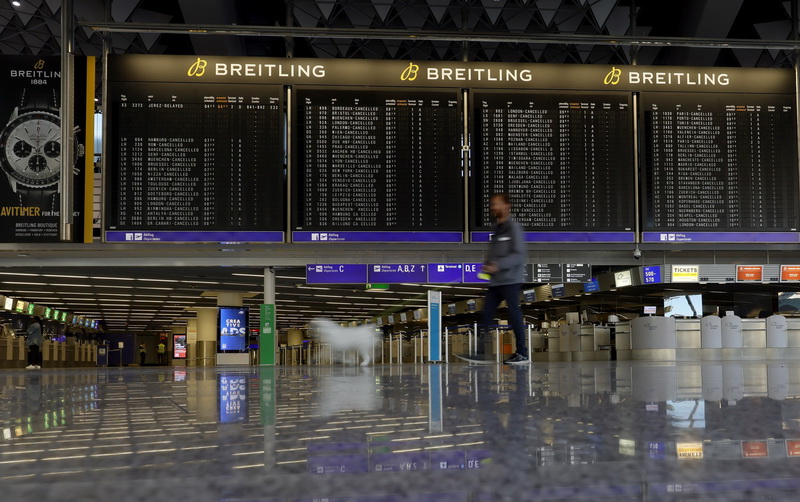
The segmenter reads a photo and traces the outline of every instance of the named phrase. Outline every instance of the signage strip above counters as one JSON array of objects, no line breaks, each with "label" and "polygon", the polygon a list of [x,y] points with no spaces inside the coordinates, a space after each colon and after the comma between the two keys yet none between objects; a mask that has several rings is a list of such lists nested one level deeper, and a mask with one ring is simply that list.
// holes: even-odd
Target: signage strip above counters
[{"label": "signage strip above counters", "polygon": [[105,231],[105,238],[106,242],[168,242],[172,243],[205,242],[245,242],[278,243],[284,242],[284,233],[280,231]]},{"label": "signage strip above counters", "polygon": [[794,232],[642,232],[642,242],[647,243],[660,243],[675,244],[698,243],[789,243],[793,244],[800,243],[800,233]]},{"label": "signage strip above counters", "polygon": [[210,56],[134,55],[112,55],[109,59],[109,81],[146,82],[182,82],[326,85],[387,86],[405,85],[418,87],[461,88],[491,88],[537,90],[689,91],[699,92],[795,93],[794,71],[783,69],[758,68],[542,64],[471,62],[412,61],[293,58],[266,58]]},{"label": "signage strip above counters", "polygon": [[[526,242],[535,243],[545,243],[549,242],[558,243],[635,243],[635,232],[525,232],[525,236]],[[484,242],[489,242],[491,232],[478,232],[470,232],[471,242],[479,243]]]}]

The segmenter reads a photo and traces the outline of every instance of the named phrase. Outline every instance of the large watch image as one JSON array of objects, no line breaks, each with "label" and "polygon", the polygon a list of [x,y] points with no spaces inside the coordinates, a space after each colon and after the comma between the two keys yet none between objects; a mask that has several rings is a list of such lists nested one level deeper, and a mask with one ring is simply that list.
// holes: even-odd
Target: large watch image
[{"label": "large watch image", "polygon": [[26,89],[23,93],[19,106],[13,111],[9,121],[0,133],[0,163],[9,181],[12,191],[18,195],[20,206],[37,206],[46,210],[58,210],[57,198],[61,169],[61,131],[59,114],[54,97],[50,99],[49,95],[53,91],[33,92]]}]

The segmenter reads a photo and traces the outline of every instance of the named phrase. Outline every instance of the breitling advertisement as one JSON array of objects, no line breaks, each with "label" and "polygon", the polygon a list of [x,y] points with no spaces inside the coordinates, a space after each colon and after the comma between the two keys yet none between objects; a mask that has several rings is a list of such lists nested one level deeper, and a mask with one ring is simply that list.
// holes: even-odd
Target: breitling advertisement
[{"label": "breitling advertisement", "polygon": [[[61,190],[61,156],[60,88],[61,76],[59,56],[0,56],[0,118],[0,161],[3,176],[0,180],[0,242],[51,242],[59,240],[58,230]],[[83,238],[83,218],[85,175],[84,162],[86,91],[86,59],[75,58],[75,142],[74,157],[68,161],[73,165],[75,213],[74,235]]]}]

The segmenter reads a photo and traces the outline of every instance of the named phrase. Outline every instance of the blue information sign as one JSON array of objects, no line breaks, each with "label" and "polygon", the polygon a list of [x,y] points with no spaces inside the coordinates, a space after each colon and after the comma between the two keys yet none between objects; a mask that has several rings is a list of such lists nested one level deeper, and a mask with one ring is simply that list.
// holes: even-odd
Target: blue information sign
[{"label": "blue information sign", "polygon": [[312,264],[306,266],[306,283],[311,284],[365,284],[369,282],[367,279],[367,265],[361,264]]},{"label": "blue information sign", "polygon": [[459,263],[428,263],[428,283],[461,283],[463,280],[463,264]]},{"label": "blue information sign", "polygon": [[551,286],[552,296],[553,298],[557,298],[564,297],[565,295],[565,288],[564,284],[554,284],[552,285]]},{"label": "blue information sign", "polygon": [[534,289],[531,289],[523,291],[524,299],[525,303],[532,303],[536,301],[536,293]]},{"label": "blue information sign", "polygon": [[584,289],[584,293],[587,293],[596,292],[600,290],[599,282],[596,278],[592,278],[590,282],[584,283],[583,287]]},{"label": "blue information sign", "polygon": [[428,279],[427,274],[427,264],[377,264],[368,266],[368,283],[426,283]]},{"label": "blue information sign", "polygon": [[643,266],[644,284],[657,284],[662,282],[661,267],[659,266]]},{"label": "blue information sign", "polygon": [[481,272],[482,263],[463,263],[463,283],[486,283],[490,281],[478,278],[477,274]]}]

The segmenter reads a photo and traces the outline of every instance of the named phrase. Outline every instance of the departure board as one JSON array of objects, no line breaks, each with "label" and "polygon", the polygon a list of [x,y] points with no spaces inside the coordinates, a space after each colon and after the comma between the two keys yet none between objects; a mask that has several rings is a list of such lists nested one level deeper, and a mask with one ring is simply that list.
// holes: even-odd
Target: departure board
[{"label": "departure board", "polygon": [[293,168],[293,240],[297,242],[377,242],[463,242],[464,190],[461,145],[463,128],[460,102],[457,91],[421,91],[405,89],[363,90],[326,89],[301,89],[295,93],[296,109],[294,128],[296,152]]},{"label": "departure board", "polygon": [[798,190],[796,116],[794,97],[790,95],[642,93],[644,135],[643,141],[645,197],[643,226],[646,240],[667,242],[716,241],[714,232],[726,233],[725,241],[767,241],[786,233],[784,237],[795,241],[798,224]]},{"label": "departure board", "polygon": [[110,172],[107,189],[110,199],[107,209],[106,241],[282,241],[285,217],[284,200],[285,165],[283,91],[281,86],[118,83],[110,87]]},{"label": "departure board", "polygon": [[[474,164],[472,230],[488,230],[494,224],[488,208],[493,193],[508,193],[512,200],[514,218],[526,228],[528,241],[589,241],[632,242],[634,224],[633,137],[630,95],[621,93],[589,94],[486,92],[476,91],[473,95],[473,160]],[[473,232],[473,240],[483,240],[482,232]]]}]

